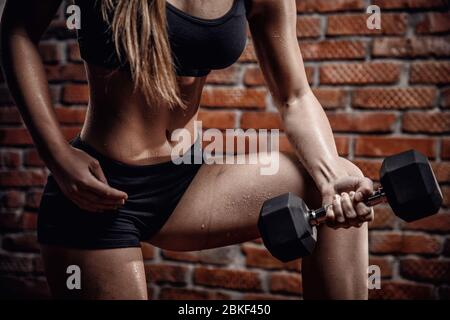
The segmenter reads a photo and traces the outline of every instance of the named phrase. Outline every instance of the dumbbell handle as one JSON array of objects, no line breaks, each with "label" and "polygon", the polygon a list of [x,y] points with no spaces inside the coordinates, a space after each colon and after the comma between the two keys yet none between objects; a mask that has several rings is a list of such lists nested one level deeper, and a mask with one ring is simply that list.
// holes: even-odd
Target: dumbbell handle
[{"label": "dumbbell handle", "polygon": [[[309,221],[311,225],[318,225],[326,221],[326,213],[328,209],[333,204],[328,204],[316,210],[313,210],[309,211]],[[363,202],[370,207],[386,201],[386,195],[381,186],[378,190],[374,191],[372,195],[367,199]]]}]

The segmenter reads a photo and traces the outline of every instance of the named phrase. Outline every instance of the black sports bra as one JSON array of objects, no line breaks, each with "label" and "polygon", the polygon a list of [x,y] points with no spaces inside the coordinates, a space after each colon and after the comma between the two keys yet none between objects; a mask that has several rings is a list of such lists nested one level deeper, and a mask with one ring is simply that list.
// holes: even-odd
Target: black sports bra
[{"label": "black sports bra", "polygon": [[[245,47],[247,39],[247,31],[246,16],[248,9],[248,0],[234,0],[231,9],[221,17],[214,19],[205,19],[190,15],[166,1],[166,11],[169,40],[177,75],[199,77],[207,75],[213,69],[220,69],[228,67],[236,61],[242,53]],[[77,32],[81,58],[87,62],[103,66],[112,69],[126,65],[125,61],[120,61],[116,53],[110,28],[107,23],[103,20],[100,7],[100,0],[73,0],[81,9],[81,28]]]}]

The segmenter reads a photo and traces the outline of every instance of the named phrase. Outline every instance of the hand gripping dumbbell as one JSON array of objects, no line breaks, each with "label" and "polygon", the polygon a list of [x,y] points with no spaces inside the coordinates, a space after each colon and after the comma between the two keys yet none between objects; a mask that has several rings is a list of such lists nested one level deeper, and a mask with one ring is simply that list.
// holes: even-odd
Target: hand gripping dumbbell
[{"label": "hand gripping dumbbell", "polygon": [[[414,150],[410,150],[385,158],[382,164],[380,172],[380,179],[381,187],[365,200],[366,205],[371,206],[387,201],[396,215],[405,221],[410,222],[432,215],[438,212],[443,200],[441,191],[427,158],[422,154]],[[291,193],[287,193],[265,201],[261,209],[258,224],[263,243],[274,257],[284,262],[290,261],[311,254],[315,247],[317,236],[316,226],[326,221],[327,206],[314,210],[310,210],[301,198]]]}]

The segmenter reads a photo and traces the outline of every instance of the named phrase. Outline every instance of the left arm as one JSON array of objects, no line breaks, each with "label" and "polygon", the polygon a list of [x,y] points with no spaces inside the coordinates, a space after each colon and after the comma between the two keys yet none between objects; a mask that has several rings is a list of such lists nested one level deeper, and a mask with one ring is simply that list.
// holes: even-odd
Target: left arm
[{"label": "left arm", "polygon": [[[297,156],[314,180],[318,188],[322,192],[324,204],[332,203],[335,193],[356,191],[355,200],[359,202],[373,191],[372,185],[367,178],[363,178],[359,169],[348,161],[339,157],[329,121],[321,105],[314,95],[308,83],[297,38],[296,29],[297,17],[295,0],[252,0],[252,9],[248,16],[249,24],[257,57],[269,90],[280,113],[287,137],[295,149]],[[360,202],[359,209],[368,211]],[[355,179],[354,172],[361,176]]]}]

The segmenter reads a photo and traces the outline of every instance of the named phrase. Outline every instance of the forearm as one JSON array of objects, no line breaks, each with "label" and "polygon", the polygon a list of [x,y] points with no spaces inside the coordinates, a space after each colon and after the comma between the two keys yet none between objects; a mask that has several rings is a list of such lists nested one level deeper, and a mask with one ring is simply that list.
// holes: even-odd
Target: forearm
[{"label": "forearm", "polygon": [[43,64],[37,48],[37,44],[32,42],[30,38],[25,34],[18,33],[8,34],[2,32],[1,44],[2,66],[9,89],[13,98],[30,133],[38,151],[44,162],[50,167],[55,158],[67,145],[67,143],[61,131],[53,108],[47,80]]},{"label": "forearm", "polygon": [[326,115],[322,107],[310,89],[305,91],[305,93],[289,102],[285,105],[279,106],[286,134],[289,140],[295,149],[297,155],[302,163],[314,180],[319,188],[333,180],[346,174],[345,170],[341,166],[332,131]]}]

